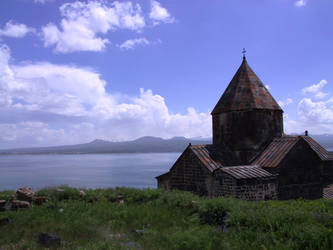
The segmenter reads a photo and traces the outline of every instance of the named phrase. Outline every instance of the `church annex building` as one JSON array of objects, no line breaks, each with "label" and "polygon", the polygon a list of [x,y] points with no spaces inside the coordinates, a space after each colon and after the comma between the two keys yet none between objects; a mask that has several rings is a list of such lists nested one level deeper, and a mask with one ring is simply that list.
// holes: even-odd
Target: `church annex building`
[{"label": "church annex building", "polygon": [[157,177],[158,188],[175,189],[190,191],[201,195],[233,197],[250,200],[285,199],[293,199],[297,198],[314,199],[323,198],[323,191],[333,180],[333,155],[325,149],[309,136],[288,136],[283,133],[283,111],[248,64],[244,55],[242,63],[212,112],[213,138],[213,145],[189,145],[168,172]]}]

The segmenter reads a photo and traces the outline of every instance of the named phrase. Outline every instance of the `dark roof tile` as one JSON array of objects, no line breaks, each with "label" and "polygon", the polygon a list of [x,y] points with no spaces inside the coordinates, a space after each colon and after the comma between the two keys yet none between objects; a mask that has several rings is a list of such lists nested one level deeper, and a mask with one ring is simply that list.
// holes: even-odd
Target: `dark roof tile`
[{"label": "dark roof tile", "polygon": [[318,156],[322,161],[333,161],[333,155],[330,153],[309,136],[282,136],[284,137],[274,138],[273,140],[267,147],[258,157],[252,164],[267,168],[277,167],[280,163],[299,140],[304,140]]},{"label": "dark roof tile", "polygon": [[318,143],[312,138],[309,136],[301,136],[310,146],[317,154],[320,158],[321,160],[325,161],[329,161],[333,160],[333,154],[329,152]]},{"label": "dark roof tile", "polygon": [[212,172],[222,167],[222,166],[226,166],[239,165],[240,161],[238,157],[233,152],[225,150],[225,151],[221,150],[221,148],[217,148],[212,145],[194,145],[190,146],[190,148],[193,152],[206,167],[208,170]]},{"label": "dark roof tile", "polygon": [[245,165],[247,166],[242,166],[224,167],[219,170],[232,176],[237,179],[253,179],[272,178],[276,176],[277,175],[272,174],[256,165]]},{"label": "dark roof tile", "polygon": [[241,65],[213,110],[211,114],[217,114],[223,112],[233,111],[240,110],[263,109],[276,110],[282,110],[278,104],[271,95],[267,89],[261,81],[253,71],[247,63],[246,59],[244,59]]},{"label": "dark roof tile", "polygon": [[253,163],[253,164],[258,165],[262,167],[274,167],[278,166],[278,165],[296,143],[297,141],[297,137],[293,137],[285,136],[286,137],[277,138],[273,139],[273,140],[268,146],[259,156]]}]

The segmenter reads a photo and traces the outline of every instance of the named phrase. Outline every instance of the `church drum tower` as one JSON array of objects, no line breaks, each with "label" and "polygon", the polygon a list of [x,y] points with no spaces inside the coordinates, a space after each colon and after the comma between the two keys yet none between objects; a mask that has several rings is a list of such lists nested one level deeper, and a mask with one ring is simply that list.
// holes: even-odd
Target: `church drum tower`
[{"label": "church drum tower", "polygon": [[282,115],[283,111],[264,85],[247,63],[245,56],[243,56],[243,61],[227,88],[211,113],[213,121],[213,145],[223,150],[227,149],[236,153],[243,163],[247,164],[275,137],[281,137],[283,134],[283,119]]}]

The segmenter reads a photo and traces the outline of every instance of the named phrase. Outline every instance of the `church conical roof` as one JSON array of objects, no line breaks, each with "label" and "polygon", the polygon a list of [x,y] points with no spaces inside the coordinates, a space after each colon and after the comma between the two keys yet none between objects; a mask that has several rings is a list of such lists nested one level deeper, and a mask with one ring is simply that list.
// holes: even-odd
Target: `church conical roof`
[{"label": "church conical roof", "polygon": [[227,88],[213,110],[211,114],[217,114],[223,112],[242,110],[262,109],[275,110],[282,110],[278,104],[271,95],[267,89],[258,77],[253,71],[248,64],[245,57],[243,57],[243,61]]}]

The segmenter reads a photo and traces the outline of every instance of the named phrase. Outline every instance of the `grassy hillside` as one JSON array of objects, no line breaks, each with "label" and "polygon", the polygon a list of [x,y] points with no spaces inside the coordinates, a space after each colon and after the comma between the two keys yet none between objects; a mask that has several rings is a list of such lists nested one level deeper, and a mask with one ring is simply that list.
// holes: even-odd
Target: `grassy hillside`
[{"label": "grassy hillside", "polygon": [[[209,199],[196,196],[190,193],[177,191],[171,192],[157,189],[151,190],[142,190],[123,188],[100,190],[84,190],[86,194],[83,198],[77,189],[62,187],[64,191],[58,193],[55,188],[45,189],[38,191],[38,195],[48,196],[48,201],[40,206],[32,204],[32,208],[13,211],[0,212],[0,220],[8,217],[13,221],[5,225],[0,225],[0,249],[37,249],[42,247],[38,242],[39,233],[47,233],[61,236],[61,249],[333,249],[333,200],[319,200],[309,201],[301,200],[250,202],[240,200],[220,198]],[[0,199],[12,200],[14,191],[2,191],[0,195]]]}]

